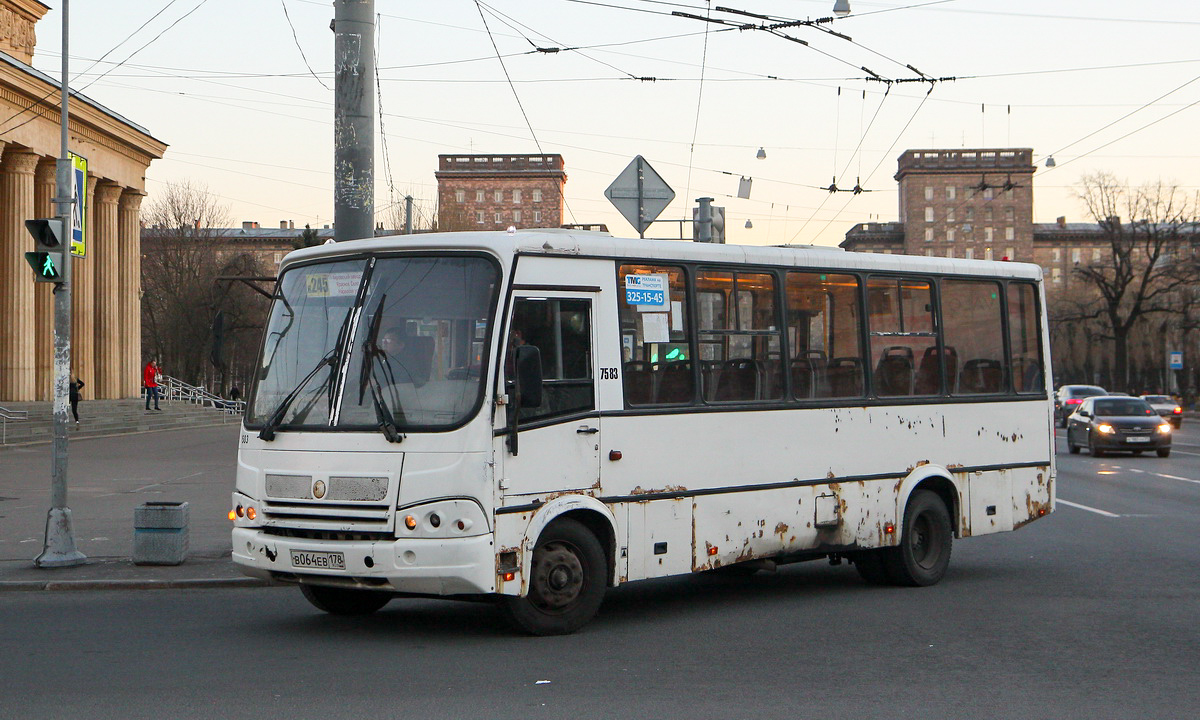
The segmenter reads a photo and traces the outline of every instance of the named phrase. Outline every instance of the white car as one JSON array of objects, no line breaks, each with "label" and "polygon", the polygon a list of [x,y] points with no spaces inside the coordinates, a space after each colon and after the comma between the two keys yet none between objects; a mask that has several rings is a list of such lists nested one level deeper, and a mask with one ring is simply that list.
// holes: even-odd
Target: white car
[{"label": "white car", "polygon": [[1140,395],[1141,399],[1145,400],[1159,415],[1173,424],[1176,429],[1180,428],[1182,423],[1182,407],[1169,396],[1163,395]]}]

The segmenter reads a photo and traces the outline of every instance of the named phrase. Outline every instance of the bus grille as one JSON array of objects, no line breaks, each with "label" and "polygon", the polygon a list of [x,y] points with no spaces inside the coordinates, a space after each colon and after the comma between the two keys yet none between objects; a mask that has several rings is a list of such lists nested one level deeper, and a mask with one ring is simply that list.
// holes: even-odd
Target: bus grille
[{"label": "bus grille", "polygon": [[385,504],[355,504],[318,501],[311,502],[267,500],[262,505],[262,517],[274,527],[283,528],[345,532],[358,532],[363,531],[385,533],[392,531],[391,508]]}]

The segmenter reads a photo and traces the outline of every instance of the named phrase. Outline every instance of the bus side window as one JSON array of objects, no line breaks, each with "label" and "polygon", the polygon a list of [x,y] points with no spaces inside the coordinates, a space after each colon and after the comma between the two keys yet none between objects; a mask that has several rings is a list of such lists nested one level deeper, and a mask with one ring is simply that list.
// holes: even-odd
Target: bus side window
[{"label": "bus side window", "polygon": [[944,279],[941,283],[941,294],[944,323],[944,341],[948,349],[954,347],[961,362],[961,368],[956,379],[950,364],[946,363],[947,382],[958,382],[949,389],[954,395],[1007,393],[1005,356],[1001,308],[1000,285],[995,281],[976,280]]},{"label": "bus side window", "polygon": [[[522,388],[523,397],[519,416],[522,423],[595,410],[593,377],[591,355],[591,302],[584,298],[518,298],[514,304],[511,327],[513,343],[506,369],[507,379],[511,381],[520,370],[513,362],[533,357],[540,359],[541,373],[540,395],[531,388]],[[520,352],[531,347],[537,350],[537,354]],[[528,401],[532,400],[541,400],[532,406]],[[522,374],[522,378],[536,376]]]},{"label": "bus side window", "polygon": [[798,400],[853,397],[864,395],[860,330],[860,284],[856,276],[813,272],[789,272],[786,283],[786,315],[791,358],[788,363],[792,385],[792,397]]},{"label": "bus side window", "polygon": [[1018,393],[1045,393],[1040,341],[1039,313],[1035,284],[1014,281],[1008,285],[1007,302],[1009,342],[1014,390]]},{"label": "bus side window", "polygon": [[932,285],[928,280],[909,278],[871,277],[867,284],[871,360],[874,369],[873,392],[878,397],[900,397],[937,393],[939,383],[917,382],[918,360],[924,358],[927,351],[938,346],[934,319]]},{"label": "bus side window", "polygon": [[[695,394],[695,382],[692,365],[686,278],[682,267],[626,264],[617,267],[618,307],[622,352],[622,377],[626,406],[634,406],[687,404],[693,402]],[[656,293],[658,288],[664,289],[661,298]]]}]

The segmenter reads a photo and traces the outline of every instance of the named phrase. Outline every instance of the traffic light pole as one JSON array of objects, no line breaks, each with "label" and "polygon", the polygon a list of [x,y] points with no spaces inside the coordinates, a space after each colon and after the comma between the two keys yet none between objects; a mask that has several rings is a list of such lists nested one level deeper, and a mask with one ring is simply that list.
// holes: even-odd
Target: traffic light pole
[{"label": "traffic light pole", "polygon": [[72,227],[72,213],[76,198],[72,197],[73,164],[69,156],[68,141],[68,36],[69,0],[62,0],[62,62],[60,156],[56,163],[56,191],[54,200],[64,236],[65,249],[62,266],[63,281],[54,285],[54,427],[51,498],[51,506],[48,513],[43,551],[34,561],[36,566],[44,568],[73,566],[85,563],[87,559],[76,547],[70,510],[67,506],[68,428],[68,409],[71,357],[71,285],[73,277],[73,261],[71,253]]}]

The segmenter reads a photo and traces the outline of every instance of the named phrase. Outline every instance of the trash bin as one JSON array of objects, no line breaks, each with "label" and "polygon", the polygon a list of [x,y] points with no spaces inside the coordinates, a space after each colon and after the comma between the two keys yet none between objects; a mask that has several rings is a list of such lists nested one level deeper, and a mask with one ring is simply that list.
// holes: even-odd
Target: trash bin
[{"label": "trash bin", "polygon": [[140,565],[177,565],[183,563],[188,550],[188,530],[189,504],[185,502],[147,502],[135,508],[134,524],[133,563]]}]

